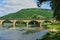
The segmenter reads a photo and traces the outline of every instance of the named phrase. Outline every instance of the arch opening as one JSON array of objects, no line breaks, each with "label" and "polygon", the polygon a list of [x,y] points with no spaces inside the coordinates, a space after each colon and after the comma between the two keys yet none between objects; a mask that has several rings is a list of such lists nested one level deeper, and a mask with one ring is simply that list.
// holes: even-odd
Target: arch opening
[{"label": "arch opening", "polygon": [[39,23],[38,22],[33,20],[34,21],[30,21],[29,23],[29,27],[39,27]]},{"label": "arch opening", "polygon": [[16,27],[25,27],[26,25],[26,23],[22,21],[17,21],[16,23]]},{"label": "arch opening", "polygon": [[8,20],[6,20],[2,23],[3,25],[3,27],[7,27],[8,28],[12,27],[12,22]]},{"label": "arch opening", "polygon": [[51,21],[47,20],[43,22],[43,27],[47,29],[48,29],[48,26],[51,25]]}]

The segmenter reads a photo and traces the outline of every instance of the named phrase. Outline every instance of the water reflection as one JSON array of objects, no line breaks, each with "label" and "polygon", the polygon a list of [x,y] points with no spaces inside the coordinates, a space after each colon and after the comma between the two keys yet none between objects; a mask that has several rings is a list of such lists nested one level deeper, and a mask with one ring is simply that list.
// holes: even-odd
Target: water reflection
[{"label": "water reflection", "polygon": [[[23,36],[24,31],[14,30],[10,30],[8,31],[0,31],[0,40],[36,40],[38,37],[38,39],[43,37],[42,36],[48,32],[49,31],[45,30],[39,32],[33,33],[26,35],[24,34]],[[5,28],[4,30],[6,30]],[[1,28],[0,27],[0,29],[1,29]]]}]

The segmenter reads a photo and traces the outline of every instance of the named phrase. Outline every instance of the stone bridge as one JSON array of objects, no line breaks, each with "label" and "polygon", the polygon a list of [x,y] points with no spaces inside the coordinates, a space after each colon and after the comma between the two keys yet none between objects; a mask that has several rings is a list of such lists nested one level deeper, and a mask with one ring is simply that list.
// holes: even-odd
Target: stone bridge
[{"label": "stone bridge", "polygon": [[[17,27],[16,26],[16,22],[18,21],[22,21],[26,23],[26,27],[28,28],[28,25],[30,21],[37,21],[40,25],[38,26],[42,27],[42,23],[46,21],[49,21],[53,23],[57,20],[53,19],[50,19],[46,20],[42,19],[8,19],[11,23],[12,21],[13,28]],[[0,27],[4,27],[3,26],[4,21],[7,21],[4,19],[0,19]]]}]

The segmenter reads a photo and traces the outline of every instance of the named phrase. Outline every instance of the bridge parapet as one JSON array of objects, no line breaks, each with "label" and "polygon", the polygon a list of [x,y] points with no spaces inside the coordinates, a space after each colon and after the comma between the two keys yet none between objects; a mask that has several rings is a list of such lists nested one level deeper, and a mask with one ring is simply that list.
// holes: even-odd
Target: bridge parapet
[{"label": "bridge parapet", "polygon": [[19,20],[9,20],[12,22],[17,22]]}]

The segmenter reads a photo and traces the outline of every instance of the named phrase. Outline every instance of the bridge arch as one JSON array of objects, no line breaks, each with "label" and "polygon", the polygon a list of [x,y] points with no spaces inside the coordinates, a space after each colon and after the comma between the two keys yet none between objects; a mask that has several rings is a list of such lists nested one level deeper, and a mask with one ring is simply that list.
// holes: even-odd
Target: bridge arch
[{"label": "bridge arch", "polygon": [[44,23],[48,23],[53,24],[54,22],[54,20],[45,20]]},{"label": "bridge arch", "polygon": [[22,21],[23,20],[18,20],[16,23],[16,27],[26,27],[26,22]]},{"label": "bridge arch", "polygon": [[3,27],[8,27],[8,28],[12,27],[12,22],[10,20],[7,20],[3,21],[2,25],[3,23]]},{"label": "bridge arch", "polygon": [[29,26],[32,27],[39,27],[39,22],[34,20],[32,20],[29,22]]}]

